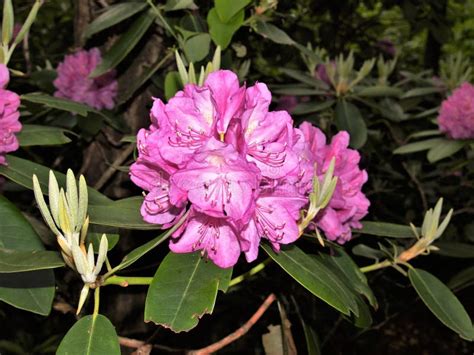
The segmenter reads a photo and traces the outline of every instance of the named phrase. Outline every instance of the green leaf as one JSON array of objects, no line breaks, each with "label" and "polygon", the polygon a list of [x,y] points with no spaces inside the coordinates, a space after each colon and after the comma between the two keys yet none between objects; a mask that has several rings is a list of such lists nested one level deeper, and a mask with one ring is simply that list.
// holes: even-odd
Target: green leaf
[{"label": "green leaf", "polygon": [[165,11],[174,11],[186,9],[194,10],[198,7],[195,5],[193,0],[167,0],[167,1],[164,8]]},{"label": "green leaf", "polygon": [[4,45],[8,45],[12,37],[14,25],[14,12],[12,2],[12,0],[4,0],[3,5],[3,10],[2,33],[2,41]]},{"label": "green leaf", "polygon": [[64,134],[65,132],[72,133],[64,128],[36,125],[24,124],[21,131],[17,136],[22,147],[33,146],[61,145],[71,142],[71,139]]},{"label": "green leaf", "polygon": [[215,9],[220,20],[224,23],[229,22],[233,17],[247,6],[252,0],[231,0],[233,1],[225,0],[215,0]]},{"label": "green leaf", "polygon": [[338,129],[347,131],[350,135],[350,144],[352,148],[358,149],[362,147],[365,143],[367,139],[367,129],[366,125],[358,108],[354,104],[350,103],[345,100],[340,100],[336,105],[336,117],[335,122]]},{"label": "green leaf", "polygon": [[357,313],[357,305],[352,293],[337,276],[337,275],[323,264],[312,257],[306,254],[300,249],[294,245],[277,253],[274,252],[270,246],[265,244],[261,246],[269,256],[299,283],[313,294],[321,299],[342,313],[349,315],[351,310]]},{"label": "green leaf", "polygon": [[322,102],[306,102],[300,103],[293,109],[291,113],[296,115],[313,113],[317,112],[322,111],[331,107],[335,102],[335,100],[326,100]]},{"label": "green leaf", "polygon": [[0,273],[11,273],[55,268],[64,266],[63,260],[57,252],[39,250],[27,251],[23,251],[1,248],[0,249]]},{"label": "green leaf", "polygon": [[211,38],[209,34],[205,33],[201,33],[191,37],[185,41],[184,46],[184,52],[188,61],[194,63],[202,60],[208,55],[209,51]]},{"label": "green leaf", "polygon": [[469,340],[474,340],[474,329],[470,318],[464,307],[453,293],[449,289],[449,288],[433,275],[421,269],[410,268],[408,274],[410,281],[418,294],[425,304],[438,319],[445,325],[457,333],[463,338]]},{"label": "green leaf", "polygon": [[139,196],[140,197],[132,197],[112,202],[101,204],[90,204],[89,208],[90,222],[92,224],[115,227],[130,229],[149,230],[161,229],[161,226],[145,222],[141,216],[140,209],[143,202],[143,197]]},{"label": "green leaf", "polygon": [[168,100],[173,97],[176,93],[178,91],[182,88],[182,85],[179,73],[176,71],[170,71],[172,72],[168,72],[165,78],[165,98]]},{"label": "green leaf", "polygon": [[402,146],[398,148],[393,151],[393,154],[404,154],[417,152],[431,149],[431,148],[443,143],[444,139],[442,138],[433,138],[427,140],[411,143]]},{"label": "green leaf", "polygon": [[58,355],[110,355],[121,354],[118,338],[114,327],[110,321],[104,315],[89,315],[82,318],[73,325],[61,342],[56,353]]},{"label": "green leaf", "polygon": [[460,150],[469,143],[461,140],[453,140],[443,139],[442,143],[431,148],[428,152],[427,157],[430,162],[433,163],[450,156],[454,154]]},{"label": "green leaf", "polygon": [[279,70],[290,77],[302,83],[307,84],[313,87],[320,87],[321,85],[320,86],[321,81],[319,81],[313,77],[305,73],[295,70],[287,68],[280,68]]},{"label": "green leaf", "polygon": [[19,44],[24,38],[30,29],[31,26],[35,20],[40,7],[41,7],[43,3],[44,2],[40,0],[36,0],[29,13],[20,30],[17,35],[13,41],[13,45],[15,46]]},{"label": "green leaf", "polygon": [[117,66],[128,54],[133,49],[143,36],[154,21],[156,16],[151,8],[138,18],[137,18],[130,27],[127,32],[120,37],[109,50],[108,52],[103,55],[101,63],[96,68],[90,75],[91,78],[97,77],[109,71]]},{"label": "green leaf", "polygon": [[39,104],[56,109],[69,112],[83,116],[87,116],[89,112],[94,112],[95,110],[87,105],[70,100],[56,97],[44,94],[36,93],[32,93],[28,94],[21,95],[21,100],[33,103]]},{"label": "green leaf", "polygon": [[292,45],[296,42],[282,30],[270,23],[262,21],[257,21],[255,27],[255,31],[261,35],[265,38],[267,38],[276,43],[281,44],[288,45]]},{"label": "green leaf", "polygon": [[[49,173],[50,169],[46,167],[27,160],[10,155],[7,156],[8,166],[0,166],[0,174],[29,189],[33,188],[32,179],[33,174],[37,175],[42,191],[46,194],[48,190]],[[104,204],[112,201],[96,190],[88,186],[89,203],[94,204]],[[54,172],[60,186],[66,186],[66,175],[55,171]]]},{"label": "green leaf", "polygon": [[215,8],[212,8],[209,12],[207,18],[207,22],[209,26],[209,32],[211,37],[215,44],[220,46],[222,50],[226,49],[230,42],[235,32],[243,25],[244,19],[244,11],[242,10],[236,13],[236,15],[226,23],[222,22],[219,17]]},{"label": "green leaf", "polygon": [[400,238],[413,238],[415,237],[412,230],[409,226],[391,223],[370,221],[363,221],[362,224],[363,225],[362,229],[355,229],[352,231],[364,234],[379,236],[383,237]]},{"label": "green leaf", "polygon": [[321,351],[318,337],[316,333],[312,327],[308,325],[302,320],[302,323],[306,342],[307,354],[310,355],[320,355]]},{"label": "green leaf", "polygon": [[364,97],[398,97],[403,94],[403,90],[399,88],[377,85],[376,86],[364,87],[359,89],[356,93],[358,95]]},{"label": "green leaf", "polygon": [[437,241],[434,245],[440,249],[434,252],[441,255],[458,258],[474,258],[474,245],[472,244],[458,242],[446,241]]},{"label": "green leaf", "polygon": [[363,244],[356,244],[352,249],[352,253],[356,255],[361,256],[372,259],[378,260],[387,256],[386,255],[385,253],[378,249],[373,248]]},{"label": "green leaf", "polygon": [[147,2],[124,2],[126,3],[121,3],[107,7],[106,11],[96,18],[86,27],[84,37],[89,38],[94,34],[113,26],[123,21],[141,11],[147,7]]},{"label": "green leaf", "polygon": [[439,88],[435,87],[424,87],[420,88],[416,88],[408,91],[399,98],[403,99],[415,97],[428,95],[436,93],[440,93],[441,91]]},{"label": "green leaf", "polygon": [[458,290],[474,285],[474,266],[471,266],[461,271],[452,277],[449,281],[447,285],[450,289]]},{"label": "green leaf", "polygon": [[212,313],[216,299],[218,290],[225,290],[232,274],[232,268],[222,269],[202,257],[200,252],[189,254],[178,254],[170,252],[159,266],[148,291],[145,307],[145,322],[152,321],[176,332],[187,331],[195,327],[202,316],[207,313]]},{"label": "green leaf", "polygon": [[[43,315],[49,314],[54,296],[54,275],[51,269],[17,273],[0,274],[0,300],[1,300],[15,307]],[[21,213],[13,204],[4,197],[0,195],[0,239],[0,248],[4,248],[24,252],[28,252],[36,250],[42,251],[44,248],[39,238],[34,230]]]},{"label": "green leaf", "polygon": [[272,93],[283,95],[303,96],[324,95],[328,93],[326,92],[321,90],[317,90],[305,87],[289,86],[281,88],[274,89],[273,88]]}]

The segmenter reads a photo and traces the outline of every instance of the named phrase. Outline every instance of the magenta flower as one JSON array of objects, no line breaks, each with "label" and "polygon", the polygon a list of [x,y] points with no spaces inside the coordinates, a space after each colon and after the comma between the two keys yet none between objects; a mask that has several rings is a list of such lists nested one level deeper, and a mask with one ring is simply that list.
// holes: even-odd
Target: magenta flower
[{"label": "magenta flower", "polygon": [[92,71],[102,62],[101,54],[99,48],[93,48],[89,50],[82,50],[70,55],[65,56],[64,61],[58,65],[57,71],[58,75],[53,83],[57,90],[54,95],[58,97],[69,99],[77,102],[86,104],[98,110],[106,108],[109,109],[114,109],[118,88],[118,84],[115,78],[115,71],[111,71],[95,78],[88,78]]},{"label": "magenta flower", "polygon": [[[177,223],[188,209],[186,219],[178,230],[173,233],[170,248],[173,252],[185,253],[199,250],[217,265],[224,268],[234,266],[242,252],[250,263],[257,258],[261,240],[266,239],[275,251],[279,251],[282,244],[290,244],[300,237],[300,211],[308,202],[308,194],[311,190],[315,162],[318,162],[318,174],[323,175],[332,156],[336,156],[340,185],[337,189],[338,202],[328,206],[320,226],[333,239],[351,237],[346,228],[357,227],[359,219],[363,216],[360,188],[367,177],[357,166],[358,153],[347,148],[346,135],[336,136],[331,145],[326,145],[324,134],[310,125],[303,125],[300,130],[293,127],[293,120],[286,111],[269,111],[271,94],[265,84],[259,83],[247,88],[240,86],[236,75],[230,71],[220,70],[209,75],[203,86],[189,84],[166,104],[156,98],[151,111],[151,124],[149,128],[140,130],[137,136],[138,159],[131,167],[130,173],[132,181],[147,192],[141,210],[144,220],[167,228]],[[338,228],[329,226],[330,221],[339,221]],[[330,216],[334,212],[339,219]]]},{"label": "magenta flower", "polygon": [[299,126],[304,135],[308,150],[312,153],[313,157],[312,161],[316,163],[318,176],[322,177],[327,170],[331,160],[335,156],[335,167],[334,174],[338,179],[335,191],[328,205],[316,218],[316,223],[317,227],[324,231],[326,237],[330,240],[334,240],[341,244],[351,239],[352,235],[351,228],[362,228],[360,221],[368,212],[368,208],[370,203],[361,190],[363,185],[368,179],[366,171],[359,168],[360,155],[357,151],[348,148],[349,142],[349,134],[343,131],[334,136],[330,144],[326,145],[326,139],[323,133],[317,128],[306,122]]},{"label": "magenta flower", "polygon": [[17,150],[19,147],[19,142],[14,133],[19,133],[22,127],[19,121],[20,114],[18,110],[20,105],[20,97],[15,93],[5,89],[9,81],[9,74],[8,69],[4,64],[0,64],[0,165],[6,165],[5,154]]},{"label": "magenta flower", "polygon": [[438,123],[440,131],[445,133],[449,138],[456,139],[474,139],[474,86],[466,82],[453,91],[452,95],[442,102],[438,118]]}]

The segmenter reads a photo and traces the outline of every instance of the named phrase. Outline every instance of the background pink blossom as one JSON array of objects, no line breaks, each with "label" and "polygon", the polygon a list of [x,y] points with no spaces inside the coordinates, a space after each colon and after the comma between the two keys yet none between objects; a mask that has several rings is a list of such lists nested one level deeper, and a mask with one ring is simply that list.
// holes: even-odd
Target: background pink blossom
[{"label": "background pink blossom", "polygon": [[445,133],[449,138],[456,139],[470,139],[474,138],[474,86],[466,82],[453,91],[452,95],[442,102],[438,118],[438,123],[440,131]]}]

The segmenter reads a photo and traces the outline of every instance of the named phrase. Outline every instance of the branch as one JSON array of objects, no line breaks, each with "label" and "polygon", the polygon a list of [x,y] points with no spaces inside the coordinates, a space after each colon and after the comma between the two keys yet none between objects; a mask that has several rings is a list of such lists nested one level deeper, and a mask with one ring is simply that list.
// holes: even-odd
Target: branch
[{"label": "branch", "polygon": [[272,292],[265,300],[259,308],[247,322],[242,326],[234,332],[223,338],[217,342],[203,348],[189,351],[187,354],[192,355],[201,355],[213,353],[223,348],[231,343],[241,337],[248,332],[253,325],[259,320],[269,307],[276,299],[276,297]]}]

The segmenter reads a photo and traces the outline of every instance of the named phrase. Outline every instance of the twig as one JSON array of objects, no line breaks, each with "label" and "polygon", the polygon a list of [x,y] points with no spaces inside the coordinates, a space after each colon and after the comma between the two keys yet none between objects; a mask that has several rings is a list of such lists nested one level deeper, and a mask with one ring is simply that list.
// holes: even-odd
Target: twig
[{"label": "twig", "polygon": [[30,51],[29,46],[29,33],[28,31],[25,35],[25,38],[24,36],[22,45],[23,49],[23,53],[27,70],[25,74],[29,77],[31,75],[32,71],[32,67]]},{"label": "twig", "polygon": [[182,352],[185,350],[181,349],[177,349],[162,345],[154,344],[150,344],[144,341],[125,337],[119,336],[119,344],[124,347],[133,348],[137,349],[137,354],[142,354],[147,352],[151,347],[163,350],[170,352]]},{"label": "twig", "polygon": [[259,308],[247,322],[242,326],[234,332],[223,338],[215,343],[203,348],[195,350],[188,351],[187,354],[192,355],[201,355],[213,353],[223,348],[231,343],[241,337],[248,332],[253,325],[259,320],[269,307],[276,299],[276,297],[272,292],[265,300]]},{"label": "twig", "polygon": [[425,193],[420,182],[417,178],[415,174],[411,171],[410,170],[406,163],[403,162],[402,164],[410,178],[415,185],[419,192],[423,207],[424,211],[428,210],[428,205]]},{"label": "twig", "polygon": [[95,189],[100,190],[105,184],[113,175],[117,170],[117,166],[120,166],[129,156],[134,150],[136,145],[132,144],[131,144],[118,156],[112,164],[104,173],[97,183],[94,186]]}]

